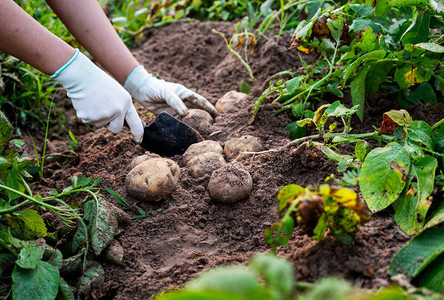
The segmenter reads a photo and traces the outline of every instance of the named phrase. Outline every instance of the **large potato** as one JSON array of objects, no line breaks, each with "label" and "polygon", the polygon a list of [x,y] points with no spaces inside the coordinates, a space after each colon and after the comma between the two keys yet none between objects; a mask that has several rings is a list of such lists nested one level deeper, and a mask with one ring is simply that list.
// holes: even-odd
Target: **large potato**
[{"label": "large potato", "polygon": [[213,199],[222,203],[229,204],[236,203],[246,198],[251,194],[252,188],[252,179],[248,171],[239,163],[230,163],[214,171],[211,176],[208,187],[210,195]]},{"label": "large potato", "polygon": [[206,140],[201,142],[193,144],[186,150],[182,157],[182,166],[186,166],[191,159],[195,156],[202,153],[210,152],[214,152],[222,154],[223,152],[223,148],[218,142],[210,140]]},{"label": "large potato", "polygon": [[132,169],[128,174],[126,178],[126,191],[132,196],[140,200],[149,201],[156,201],[168,196],[173,192],[179,180],[180,170],[179,166],[172,160],[164,158],[153,158],[142,162]]},{"label": "large potato", "polygon": [[245,101],[248,96],[247,94],[235,91],[230,91],[217,101],[215,107],[218,112],[222,114],[235,112],[240,110],[242,106],[241,104]]},{"label": "large potato", "polygon": [[222,154],[214,152],[205,152],[207,153],[202,153],[195,156],[188,162],[187,166],[189,170],[190,175],[195,178],[200,178],[207,174],[211,174],[214,170],[218,169],[226,164],[225,160]]},{"label": "large potato", "polygon": [[262,143],[259,138],[250,135],[246,135],[238,138],[231,139],[225,143],[224,150],[225,155],[228,160],[233,159],[239,156],[243,152],[256,152],[264,150],[264,147]]},{"label": "large potato", "polygon": [[188,109],[188,114],[183,117],[181,121],[201,133],[208,133],[210,130],[210,128],[213,123],[213,119],[212,117],[207,111],[199,109]]}]

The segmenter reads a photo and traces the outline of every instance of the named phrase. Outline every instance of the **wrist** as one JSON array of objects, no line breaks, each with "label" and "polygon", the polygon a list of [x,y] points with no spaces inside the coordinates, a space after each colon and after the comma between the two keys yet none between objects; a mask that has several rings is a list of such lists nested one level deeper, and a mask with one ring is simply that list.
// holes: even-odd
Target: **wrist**
[{"label": "wrist", "polygon": [[123,87],[129,92],[131,96],[133,96],[136,100],[141,97],[140,92],[141,89],[147,84],[146,80],[153,77],[150,73],[148,73],[143,65],[139,65],[133,69],[126,79]]},{"label": "wrist", "polygon": [[105,73],[98,67],[87,57],[83,53],[76,49],[75,53],[67,63],[58,70],[52,75],[50,77],[62,84],[63,87],[70,93],[76,93],[83,92],[90,89],[98,83],[101,79]]}]

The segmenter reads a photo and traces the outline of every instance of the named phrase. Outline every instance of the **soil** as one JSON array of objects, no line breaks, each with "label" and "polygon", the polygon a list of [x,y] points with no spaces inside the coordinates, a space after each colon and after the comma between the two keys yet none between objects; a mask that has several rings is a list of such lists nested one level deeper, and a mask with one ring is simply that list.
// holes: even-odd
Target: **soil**
[{"label": "soil", "polygon": [[[277,220],[277,194],[280,188],[292,183],[304,186],[321,184],[327,176],[337,172],[336,165],[315,149],[290,147],[282,151],[251,155],[238,160],[251,175],[254,189],[248,198],[232,205],[220,204],[211,199],[208,191],[209,175],[196,179],[190,176],[186,167],[182,168],[178,186],[171,196],[156,202],[141,202],[126,193],[125,179],[130,161],[146,152],[132,140],[128,129],[116,135],[102,129],[91,131],[74,119],[68,123],[79,141],[79,151],[63,162],[50,163],[47,168],[45,189],[54,188],[60,190],[69,185],[71,176],[83,174],[89,177],[103,177],[103,184],[115,191],[132,206],[127,212],[132,216],[138,214],[137,207],[151,213],[149,217],[132,220],[115,239],[123,246],[125,267],[103,261],[106,284],[92,293],[91,298],[117,299],[146,299],[162,291],[179,287],[205,270],[217,265],[245,263],[254,253],[271,249],[264,241],[264,231]],[[211,31],[213,27],[231,37],[234,24],[213,22],[188,22],[182,21],[164,27],[148,30],[132,51],[136,57],[151,72],[166,80],[182,84],[206,97],[213,104],[226,93],[237,88],[241,81],[248,81],[253,91],[236,112],[217,116],[210,131],[204,138],[224,143],[231,138],[248,134],[259,138],[266,149],[275,149],[290,142],[290,135],[283,128],[294,119],[288,114],[275,114],[279,106],[268,99],[256,118],[251,117],[254,101],[266,87],[265,80],[277,72],[290,69],[295,71],[302,66],[295,50],[287,51],[291,36],[274,37],[261,41],[248,59],[257,83],[251,82],[245,69],[228,51],[221,37]],[[330,237],[321,242],[314,242],[297,228],[289,245],[278,249],[276,253],[294,263],[297,280],[312,282],[329,275],[336,275],[349,280],[355,287],[376,288],[389,284],[390,280],[387,271],[394,254],[409,239],[395,224],[390,209],[375,215],[356,235],[354,246],[348,247]],[[373,98],[366,112],[364,125],[354,119],[354,132],[370,131],[372,125],[380,126],[382,113],[397,107],[396,97],[382,93]],[[432,124],[444,115],[444,105],[419,105],[411,110],[414,119],[426,119]],[[54,135],[48,151],[61,152],[57,146],[63,142]],[[110,194],[102,190],[108,201],[122,207]],[[302,56],[309,63],[317,58],[315,54]],[[181,155],[170,158],[181,165]],[[143,118],[148,123],[153,117],[148,116]],[[146,112],[139,108],[144,117]]]}]

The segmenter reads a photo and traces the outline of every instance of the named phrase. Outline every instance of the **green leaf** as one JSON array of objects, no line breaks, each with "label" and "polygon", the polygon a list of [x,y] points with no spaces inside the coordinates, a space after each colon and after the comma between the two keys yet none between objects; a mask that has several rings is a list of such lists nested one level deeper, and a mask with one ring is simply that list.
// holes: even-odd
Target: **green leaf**
[{"label": "green leaf", "polygon": [[379,62],[372,64],[366,77],[365,92],[367,98],[371,98],[379,91],[380,85],[386,81],[387,77],[393,66],[392,62]]},{"label": "green leaf", "polygon": [[363,140],[359,140],[356,142],[355,149],[355,155],[358,160],[362,162],[366,159],[365,158],[369,152],[370,150],[370,145],[367,141]]},{"label": "green leaf", "polygon": [[388,12],[390,8],[388,4],[388,1],[384,0],[376,0],[375,11],[375,16],[383,18],[386,18]]},{"label": "green leaf", "polygon": [[234,295],[247,298],[245,299],[268,299],[269,296],[263,286],[259,284],[256,273],[248,268],[240,266],[231,266],[229,267],[220,267],[212,269],[192,281],[186,285],[185,290],[190,291],[220,291],[232,293]]},{"label": "green leaf", "polygon": [[91,293],[91,288],[94,286],[100,286],[103,284],[104,280],[104,272],[105,274],[103,267],[98,263],[94,261],[93,261],[88,264],[85,272],[84,272],[80,282],[79,285],[78,291],[79,295],[90,295]]},{"label": "green leaf", "polygon": [[421,145],[421,144],[425,146],[428,150],[433,150],[434,147],[432,137],[432,130],[430,125],[424,121],[415,121],[407,128],[408,134],[409,132],[408,138],[413,141]]},{"label": "green leaf", "polygon": [[293,291],[295,283],[293,266],[289,262],[282,258],[273,255],[271,254],[261,253],[255,255],[252,259],[249,264],[250,267],[265,278],[265,283],[268,288],[278,291],[285,295],[290,295]]},{"label": "green leaf", "polygon": [[374,50],[377,45],[377,43],[376,34],[374,34],[372,28],[368,27],[365,31],[362,32],[361,40],[356,43],[356,46],[360,48],[362,51],[367,52]]},{"label": "green leaf", "polygon": [[359,57],[351,64],[345,69],[344,82],[344,86],[348,79],[361,64],[362,63],[375,60],[371,63],[374,63],[383,58],[386,56],[386,52],[383,50],[375,50]]},{"label": "green leaf", "polygon": [[55,267],[48,263],[41,260],[38,265],[33,269],[25,269],[15,266],[12,275],[13,284],[12,285],[12,298],[16,300],[27,300],[31,299],[48,300],[53,300],[57,296],[60,278],[59,271]]},{"label": "green leaf", "polygon": [[32,209],[28,208],[26,210],[20,211],[17,217],[24,222],[25,228],[26,231],[30,232],[38,238],[44,237],[47,236],[47,228],[42,218],[38,213],[38,212]]},{"label": "green leaf", "polygon": [[16,264],[20,267],[24,269],[33,269],[37,267],[41,260],[43,254],[43,250],[42,247],[30,242],[25,242],[23,243],[23,247],[21,250],[19,254],[19,258],[17,259]]},{"label": "green leaf", "polygon": [[397,200],[405,186],[410,169],[411,163],[409,153],[404,146],[395,142],[391,142],[383,148],[377,148],[371,151],[367,156],[361,168],[359,184],[361,192],[369,208],[373,213],[384,209]]},{"label": "green leaf", "polygon": [[425,231],[415,237],[411,240],[396,253],[394,257],[388,272],[392,276],[399,274],[405,274],[409,280],[415,277],[440,255],[444,250],[444,228],[437,228]]},{"label": "green leaf", "polygon": [[288,93],[292,93],[299,87],[301,82],[303,81],[305,77],[303,76],[297,76],[290,80],[285,83],[286,88],[288,92]]},{"label": "green leaf", "polygon": [[129,204],[118,194],[109,188],[105,186],[103,186],[105,189],[106,190],[122,205],[125,207],[129,207]]},{"label": "green leaf", "polygon": [[343,26],[344,24],[342,15],[337,15],[337,18],[333,19],[327,19],[327,27],[328,27],[335,42],[338,44],[340,43],[340,38],[342,34],[343,30]]},{"label": "green leaf", "polygon": [[330,117],[335,117],[348,116],[353,114],[357,112],[358,108],[357,106],[350,108],[345,107],[340,101],[336,101],[330,105],[325,111],[328,115]]},{"label": "green leaf", "polygon": [[279,193],[278,193],[277,197],[280,202],[279,203],[278,212],[281,213],[283,209],[287,206],[288,202],[295,200],[298,197],[305,192],[304,188],[298,185],[294,184],[290,184],[280,189]]},{"label": "green leaf", "polygon": [[8,144],[9,140],[12,138],[13,132],[13,127],[6,117],[1,111],[0,114],[0,153],[2,153],[5,148]]},{"label": "green leaf", "polygon": [[61,277],[60,276],[59,288],[59,292],[57,296],[57,300],[75,300],[74,294],[73,293],[70,287],[66,281]]},{"label": "green leaf", "polygon": [[430,290],[435,292],[442,293],[444,289],[444,254],[442,254],[431,263],[424,271],[420,273],[419,287],[424,287]]},{"label": "green leaf", "polygon": [[355,77],[351,83],[351,89],[352,101],[353,105],[358,105],[358,109],[357,114],[362,123],[364,115],[365,99],[365,79],[370,69],[370,66],[364,66],[359,72],[357,76]]},{"label": "green leaf", "polygon": [[409,28],[408,27],[401,38],[402,45],[411,44],[416,44],[424,42],[428,40],[430,28],[430,14],[426,11],[418,12]]},{"label": "green leaf", "polygon": [[[19,192],[23,193],[25,190],[25,188],[22,183],[23,181],[20,171],[17,164],[17,161],[14,161],[13,166],[8,173],[6,184],[9,187]],[[8,195],[9,199],[10,202],[20,197],[22,197],[18,194],[13,192],[8,191]]]},{"label": "green leaf", "polygon": [[406,92],[405,96],[409,102],[413,104],[417,104],[421,101],[425,103],[437,104],[438,102],[437,96],[433,88],[430,84],[431,83],[423,83],[418,86],[413,92],[409,88]]},{"label": "green leaf", "polygon": [[285,127],[285,130],[289,132],[291,136],[291,139],[295,139],[306,136],[306,128],[304,127],[300,127],[297,123],[296,121],[289,124]]},{"label": "green leaf", "polygon": [[424,230],[431,228],[439,224],[444,222],[444,201],[442,201],[439,206],[430,216],[426,224],[423,229]]},{"label": "green leaf", "polygon": [[395,220],[400,227],[401,230],[410,235],[414,235],[420,231],[424,225],[427,212],[431,204],[429,197],[433,191],[434,185],[435,172],[437,167],[437,159],[431,156],[426,155],[413,161],[408,178],[407,186],[403,193],[397,201],[392,204],[395,210]]},{"label": "green leaf", "polygon": [[415,5],[421,5],[426,4],[430,1],[426,0],[393,0],[387,2],[388,5],[394,7],[401,7]]},{"label": "green leaf", "polygon": [[419,43],[413,46],[432,52],[437,53],[444,53],[444,46],[439,45],[439,44],[429,42],[427,43]]},{"label": "green leaf", "polygon": [[104,199],[99,198],[98,204],[96,202],[96,210],[90,222],[91,230],[91,245],[94,252],[97,256],[106,248],[109,243],[114,237],[118,231],[118,223],[115,215]]},{"label": "green leaf", "polygon": [[238,87],[238,91],[242,93],[249,94],[251,93],[251,89],[248,83],[244,81],[240,82]]}]

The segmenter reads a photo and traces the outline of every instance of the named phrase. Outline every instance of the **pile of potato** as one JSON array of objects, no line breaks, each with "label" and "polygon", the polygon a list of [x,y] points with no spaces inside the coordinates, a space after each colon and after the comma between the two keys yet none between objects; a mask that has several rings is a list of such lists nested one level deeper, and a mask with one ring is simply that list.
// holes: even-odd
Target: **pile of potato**
[{"label": "pile of potato", "polygon": [[[252,190],[252,179],[248,171],[237,161],[242,159],[241,155],[245,152],[258,152],[264,149],[260,139],[249,135],[239,137],[228,140],[223,147],[218,141],[207,140],[191,145],[182,156],[182,168],[186,169],[193,178],[199,178],[210,175],[208,187],[210,196],[215,200],[222,203],[235,203],[249,197]],[[172,160],[148,153],[134,159],[129,166],[131,170],[128,174],[126,180],[126,188],[128,193],[138,199],[146,201],[157,201],[170,195],[177,186],[181,170],[178,164]],[[181,120],[201,133],[209,133],[214,119],[207,112],[196,109],[191,109],[188,115]],[[216,103],[216,109],[221,113],[228,113],[237,107],[232,108],[237,102],[246,98],[245,94],[234,92],[229,92]],[[232,162],[227,163],[225,159]]]}]

